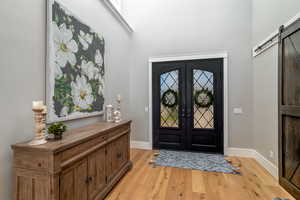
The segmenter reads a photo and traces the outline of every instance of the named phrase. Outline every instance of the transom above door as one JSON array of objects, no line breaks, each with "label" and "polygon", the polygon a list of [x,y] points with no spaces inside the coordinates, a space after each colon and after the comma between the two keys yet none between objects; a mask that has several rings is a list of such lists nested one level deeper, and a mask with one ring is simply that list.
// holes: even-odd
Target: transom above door
[{"label": "transom above door", "polygon": [[152,73],[153,81],[153,147],[156,148],[190,150],[216,152],[223,153],[223,89],[222,85],[223,59],[207,59],[203,60],[166,62],[153,63]]}]

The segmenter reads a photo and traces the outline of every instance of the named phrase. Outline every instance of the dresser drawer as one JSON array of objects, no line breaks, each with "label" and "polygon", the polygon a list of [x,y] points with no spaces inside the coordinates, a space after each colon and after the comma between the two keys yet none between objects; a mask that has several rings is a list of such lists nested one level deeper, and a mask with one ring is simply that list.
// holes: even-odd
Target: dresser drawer
[{"label": "dresser drawer", "polygon": [[64,162],[74,157],[75,156],[85,152],[86,151],[87,151],[93,147],[102,143],[105,142],[108,136],[107,134],[100,136],[89,141],[85,142],[73,147],[66,150],[61,153],[61,161]]},{"label": "dresser drawer", "polygon": [[110,132],[109,135],[109,139],[114,139],[114,137],[122,133],[128,132],[130,131],[130,127],[129,125],[125,125],[123,126],[122,126],[115,130]]},{"label": "dresser drawer", "polygon": [[50,155],[46,152],[42,152],[24,151],[20,151],[16,150],[15,152],[14,150],[14,167],[21,168],[29,169],[33,170],[42,171],[47,171],[50,167],[51,166],[50,161]]}]

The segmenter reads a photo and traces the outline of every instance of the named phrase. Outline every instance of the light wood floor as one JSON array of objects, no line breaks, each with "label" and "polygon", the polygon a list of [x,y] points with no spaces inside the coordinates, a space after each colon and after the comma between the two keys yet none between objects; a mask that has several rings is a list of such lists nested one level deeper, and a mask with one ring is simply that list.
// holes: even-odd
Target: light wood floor
[{"label": "light wood floor", "polygon": [[183,169],[164,167],[153,167],[147,163],[152,159],[154,151],[131,149],[131,158],[134,164],[133,168],[119,183],[111,193],[107,196],[106,200],[259,200],[272,200],[273,197],[283,197],[295,200],[283,189],[279,185],[275,179],[252,158],[229,157],[235,166],[240,165],[242,175],[236,175]]}]

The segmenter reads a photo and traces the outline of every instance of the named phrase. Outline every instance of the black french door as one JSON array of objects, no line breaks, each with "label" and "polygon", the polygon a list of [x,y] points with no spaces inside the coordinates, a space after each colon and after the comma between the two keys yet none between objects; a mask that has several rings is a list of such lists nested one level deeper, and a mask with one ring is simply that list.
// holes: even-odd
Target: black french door
[{"label": "black french door", "polygon": [[223,59],[206,59],[204,60],[181,61],[171,62],[165,62],[153,63],[152,73],[153,81],[153,148],[158,149],[168,149],[187,150],[209,152],[223,153],[223,63]]}]

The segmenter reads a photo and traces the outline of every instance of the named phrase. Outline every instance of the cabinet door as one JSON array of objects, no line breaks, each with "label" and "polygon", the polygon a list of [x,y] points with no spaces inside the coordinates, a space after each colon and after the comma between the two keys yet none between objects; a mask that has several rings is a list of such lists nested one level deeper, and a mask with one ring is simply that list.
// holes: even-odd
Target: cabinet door
[{"label": "cabinet door", "polygon": [[107,145],[107,161],[106,166],[108,181],[110,181],[117,173],[120,169],[129,159],[129,135],[127,134],[125,134]]},{"label": "cabinet door", "polygon": [[105,147],[104,147],[91,154],[88,158],[88,166],[89,184],[88,189],[89,199],[95,199],[95,198],[101,191],[105,186],[106,185],[105,158]]},{"label": "cabinet door", "polygon": [[106,146],[107,150],[106,159],[106,171],[107,181],[109,182],[113,177],[116,172],[117,168],[116,170],[114,155],[116,154],[116,143],[117,142],[113,141]]},{"label": "cabinet door", "polygon": [[87,194],[88,196],[87,189],[87,161],[86,159],[77,163],[73,166],[63,171],[60,178],[60,199],[63,200],[86,200],[88,199]]},{"label": "cabinet door", "polygon": [[52,198],[50,197],[51,183],[50,176],[37,173],[35,171],[20,169],[21,168],[17,168],[13,170],[15,174],[13,188],[14,186],[14,200],[32,200],[34,196],[35,198],[33,199],[41,200],[39,199],[45,200],[49,200]]},{"label": "cabinet door", "polygon": [[117,164],[118,168],[120,168],[124,166],[129,159],[129,141],[128,134],[127,134],[122,136],[117,140],[118,144],[117,148],[118,147],[116,155]]}]

